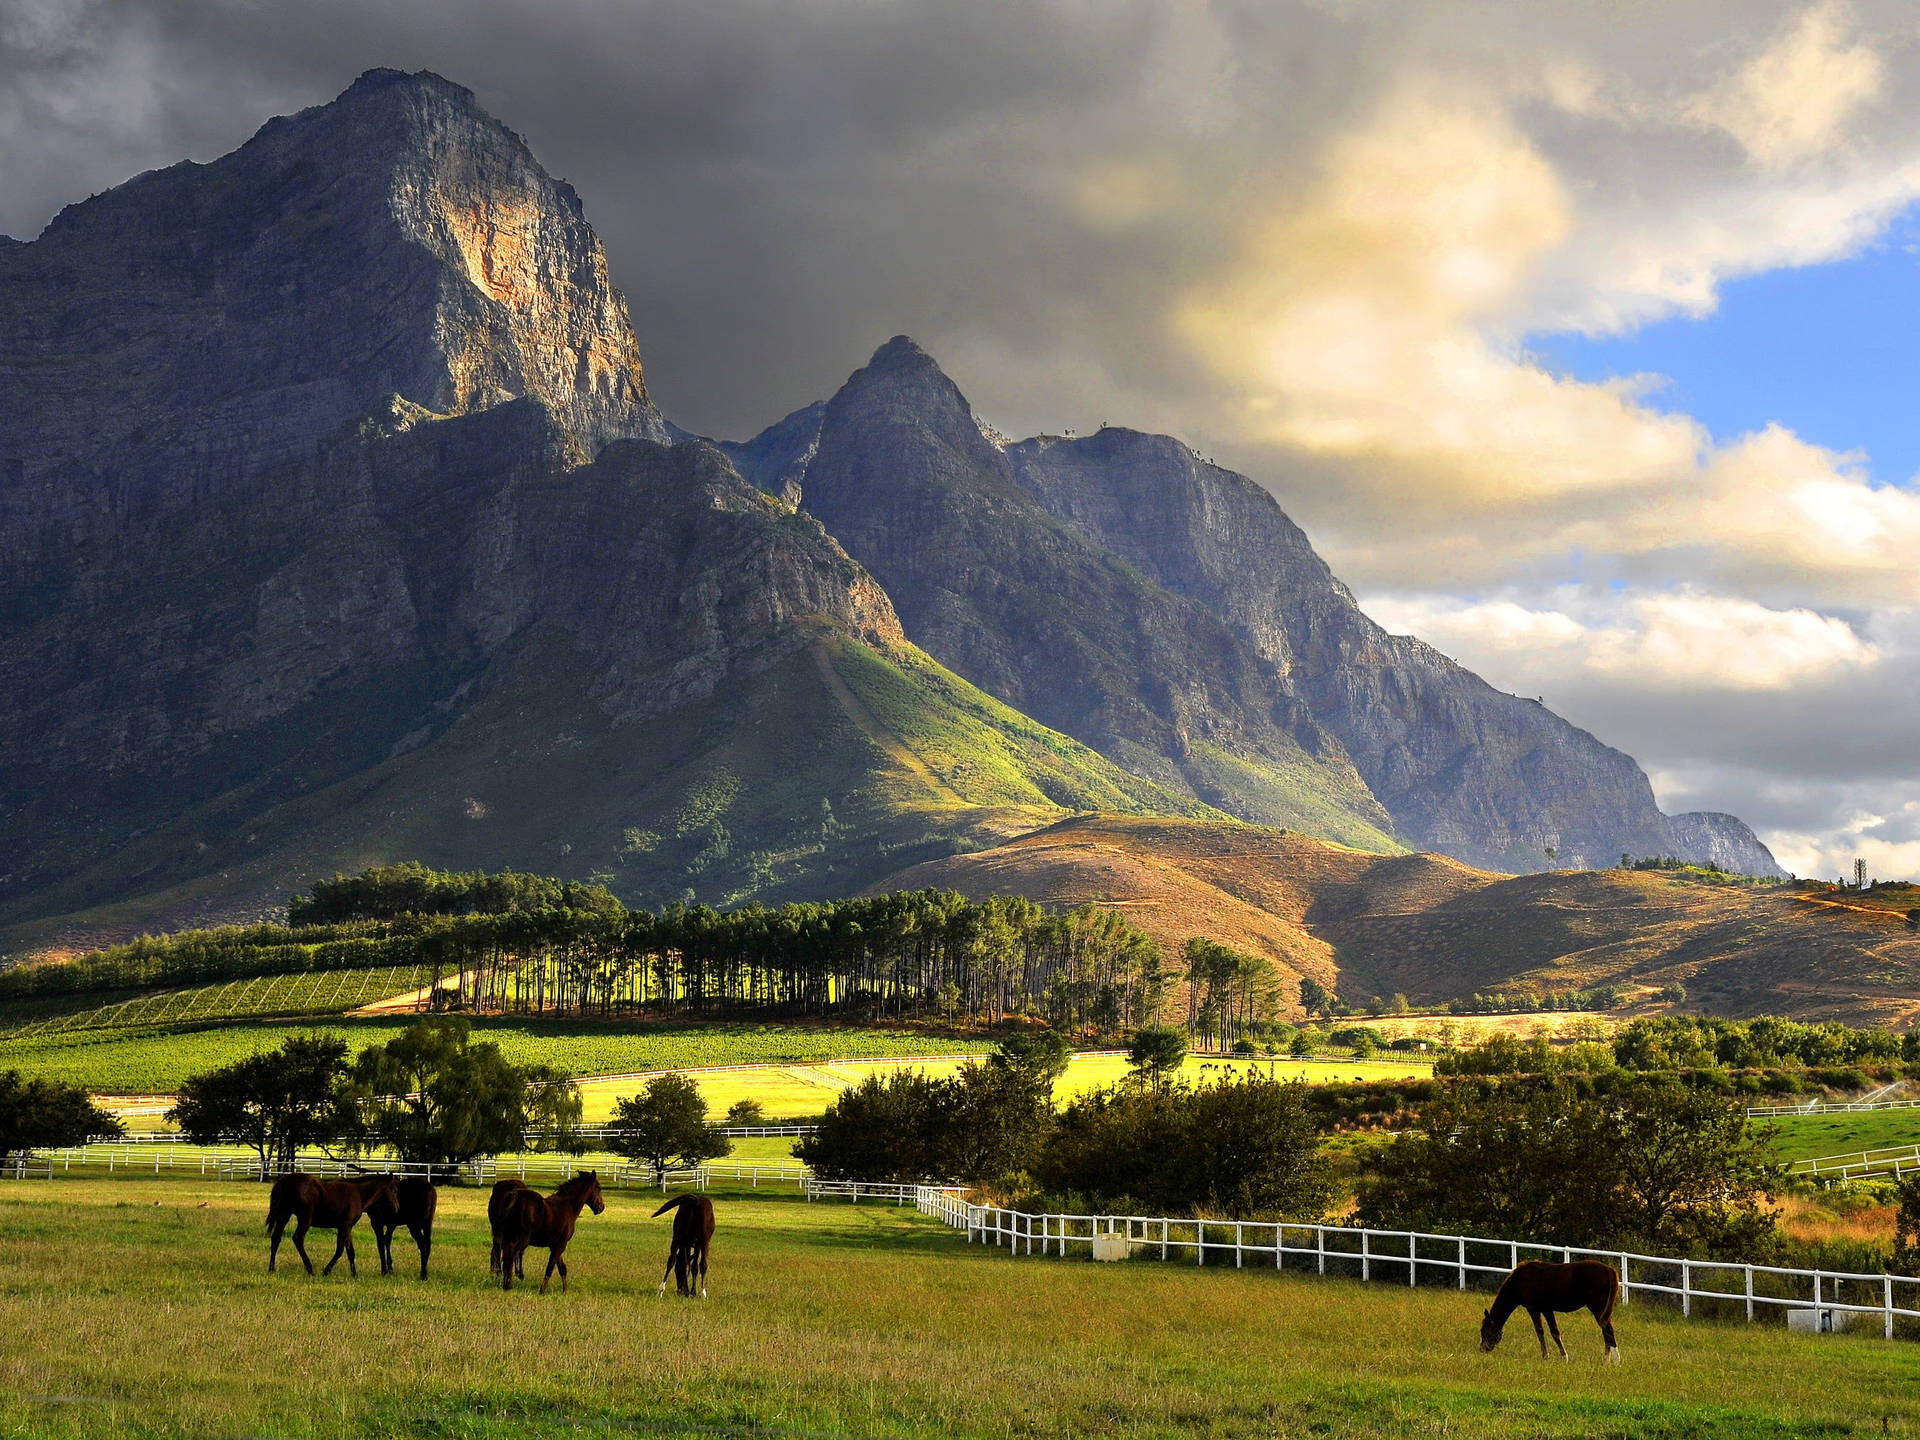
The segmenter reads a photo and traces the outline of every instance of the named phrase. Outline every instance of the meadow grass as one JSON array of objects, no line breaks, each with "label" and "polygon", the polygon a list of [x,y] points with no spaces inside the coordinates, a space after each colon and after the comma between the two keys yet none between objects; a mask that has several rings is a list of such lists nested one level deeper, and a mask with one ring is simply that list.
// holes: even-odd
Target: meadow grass
[{"label": "meadow grass", "polygon": [[[549,1064],[576,1075],[690,1066],[825,1060],[848,1057],[982,1052],[990,1042],[879,1028],[742,1023],[647,1023],[621,1027],[611,1023],[557,1019],[485,1017],[474,1022],[475,1038],[496,1041],[514,1064]],[[77,1083],[106,1094],[162,1094],[175,1092],[186,1076],[278,1046],[291,1035],[319,1032],[339,1035],[353,1051],[394,1038],[419,1017],[392,1016],[267,1023],[240,1023],[188,1029],[90,1030],[0,1040],[0,1068]]]},{"label": "meadow grass", "polygon": [[[838,1095],[873,1073],[883,1075],[905,1068],[936,1076],[953,1075],[968,1057],[954,1056],[923,1060],[857,1060],[700,1075],[693,1077],[716,1120],[739,1099],[759,1101],[769,1119],[819,1116]],[[1430,1074],[1430,1061],[1365,1063],[1331,1060],[1228,1060],[1190,1056],[1183,1065],[1182,1077],[1195,1082],[1250,1070],[1284,1079],[1320,1083],[1355,1079],[1380,1080]],[[1125,1058],[1117,1055],[1084,1054],[1074,1056],[1055,1086],[1056,1102],[1117,1082],[1129,1072]],[[601,1123],[609,1117],[617,1100],[637,1092],[644,1082],[630,1080],[588,1082],[581,1086],[587,1123]]]},{"label": "meadow grass", "polygon": [[1625,1364],[1609,1368],[1584,1316],[1565,1327],[1573,1363],[1540,1362],[1522,1319],[1493,1356],[1478,1353],[1479,1295],[1143,1261],[1107,1266],[991,1251],[907,1210],[716,1193],[719,1221],[707,1302],[655,1298],[668,1222],[649,1218],[658,1197],[612,1190],[604,1216],[584,1215],[571,1251],[572,1293],[499,1292],[488,1279],[482,1192],[445,1189],[430,1281],[379,1276],[363,1230],[361,1278],[308,1279],[296,1264],[266,1274],[261,1186],[92,1179],[0,1184],[0,1436],[548,1437],[565,1435],[962,1436],[1485,1436],[1748,1437],[1912,1433],[1920,1423],[1920,1346],[1850,1336],[1790,1337],[1777,1328],[1686,1321],[1637,1303],[1619,1317]]},{"label": "meadow grass", "polygon": [[1920,1108],[1770,1118],[1754,1123],[1777,1127],[1774,1145],[1777,1156],[1786,1161],[1831,1156],[1861,1150],[1920,1144]]}]

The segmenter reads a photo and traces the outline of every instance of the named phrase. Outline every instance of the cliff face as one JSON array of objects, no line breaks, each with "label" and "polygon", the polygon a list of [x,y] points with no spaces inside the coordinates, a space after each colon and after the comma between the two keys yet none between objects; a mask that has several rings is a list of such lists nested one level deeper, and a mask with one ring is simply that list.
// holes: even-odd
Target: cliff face
[{"label": "cliff face", "polygon": [[[798,484],[811,509],[893,592],[909,634],[947,664],[1137,769],[1182,764],[1182,740],[1203,730],[1246,752],[1260,749],[1248,711],[1270,713],[1315,756],[1353,765],[1399,841],[1490,868],[1517,871],[1612,864],[1622,852],[1681,855],[1757,874],[1778,873],[1770,852],[1733,816],[1663,816],[1637,763],[1534,702],[1500,692],[1415,638],[1389,635],[1365,615],[1269,493],[1247,478],[1207,464],[1174,439],[1110,427],[1083,439],[1038,438],[1002,447],[985,439],[951,386],[909,342],[894,340],[823,411],[801,411],[735,452],[747,474]],[[1061,703],[1073,647],[1018,632],[1018,605],[1037,591],[1058,597],[1048,621],[1061,631],[1128,612],[1116,600],[1054,576],[1009,576],[1007,556],[1045,550],[1031,539],[1016,538],[1010,515],[1028,532],[1065,531],[1052,548],[1077,575],[1105,570],[1129,576],[1132,594],[1175,597],[1203,610],[1213,629],[1190,622],[1173,657],[1150,648],[1139,626],[1108,644],[1100,693],[1167,699],[1166,725],[1113,726],[1108,708]],[[1208,677],[1254,676],[1265,705],[1223,704],[1200,682],[1153,690],[1154,678],[1182,681],[1182,659]],[[1194,788],[1212,803],[1246,818],[1264,819],[1252,793]]]},{"label": "cliff face", "polygon": [[891,341],[825,406],[810,444],[794,416],[737,454],[769,484],[799,483],[803,504],[892,595],[909,637],[940,661],[1014,707],[1076,738],[1136,772],[1250,821],[1305,828],[1360,845],[1391,848],[1388,815],[1367,791],[1344,750],[1291,691],[1282,672],[1203,605],[1175,593],[1049,514],[1022,483],[1018,467],[981,429],[963,396],[918,347],[903,337]]}]

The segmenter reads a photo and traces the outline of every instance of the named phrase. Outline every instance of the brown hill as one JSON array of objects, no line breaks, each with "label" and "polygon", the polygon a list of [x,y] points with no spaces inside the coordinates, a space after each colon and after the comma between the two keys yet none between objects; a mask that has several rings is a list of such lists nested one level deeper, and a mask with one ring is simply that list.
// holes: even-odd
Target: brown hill
[{"label": "brown hill", "polygon": [[1677,980],[1687,988],[1688,1007],[1735,1015],[1770,1013],[1900,1024],[1920,1014],[1920,939],[1897,914],[1845,908],[1790,889],[1723,886],[1678,874],[1611,870],[1511,876],[1483,872],[1434,855],[1379,856],[1295,834],[1227,823],[1101,816],[1071,819],[982,852],[920,864],[886,879],[875,890],[938,885],[976,896],[1020,893],[1055,905],[1093,901],[1112,906],[1160,939],[1172,956],[1196,933],[1270,957],[1290,975],[1310,975],[1349,998],[1403,993],[1419,1004],[1499,989],[1565,990],[1618,982],[1650,992]]}]

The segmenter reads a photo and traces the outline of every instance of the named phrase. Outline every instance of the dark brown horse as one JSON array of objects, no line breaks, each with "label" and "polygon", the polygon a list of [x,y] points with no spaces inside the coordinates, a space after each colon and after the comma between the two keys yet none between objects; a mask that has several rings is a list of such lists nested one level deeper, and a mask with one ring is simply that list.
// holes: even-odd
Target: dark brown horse
[{"label": "dark brown horse", "polygon": [[391,1199],[382,1194],[367,1206],[366,1214],[375,1236],[383,1274],[393,1274],[392,1239],[397,1229],[404,1224],[417,1247],[420,1259],[420,1279],[426,1280],[433,1222],[437,1209],[437,1188],[424,1177],[410,1176],[397,1179]]},{"label": "dark brown horse", "polygon": [[674,1275],[679,1295],[690,1296],[697,1290],[700,1298],[706,1298],[705,1277],[707,1272],[709,1248],[715,1226],[713,1205],[706,1195],[688,1194],[675,1197],[667,1201],[654,1213],[655,1217],[676,1209],[667,1267],[657,1293],[664,1296],[667,1272]]},{"label": "dark brown horse", "polygon": [[1586,1309],[1594,1315],[1606,1345],[1606,1360],[1618,1364],[1619,1352],[1611,1320],[1619,1289],[1618,1274],[1611,1265],[1594,1259],[1562,1264],[1539,1261],[1524,1261],[1506,1277],[1491,1306],[1482,1314],[1481,1349],[1488,1353],[1498,1345],[1505,1322],[1515,1309],[1524,1308],[1532,1319],[1544,1359],[1546,1355],[1546,1338],[1542,1331],[1542,1316],[1563,1359],[1568,1358],[1554,1315]]},{"label": "dark brown horse", "polygon": [[[502,1241],[502,1224],[511,1204],[509,1197],[516,1192],[528,1190],[524,1180],[513,1178],[499,1179],[493,1187],[488,1204],[488,1216],[493,1238],[490,1256],[490,1273],[498,1274],[501,1267]],[[523,1270],[516,1278],[524,1279]]]},{"label": "dark brown horse", "polygon": [[493,1235],[500,1250],[500,1267],[503,1289],[510,1289],[516,1269],[521,1265],[525,1250],[534,1245],[549,1249],[550,1254],[540,1293],[545,1293],[556,1268],[562,1280],[563,1294],[567,1288],[568,1273],[563,1254],[573,1234],[581,1208],[590,1207],[597,1214],[604,1212],[604,1202],[595,1171],[574,1176],[549,1197],[524,1188],[508,1191]]},{"label": "dark brown horse", "polygon": [[269,1272],[276,1268],[277,1252],[289,1219],[297,1222],[291,1239],[310,1276],[314,1269],[302,1243],[310,1227],[331,1228],[337,1231],[336,1251],[321,1273],[329,1275],[343,1252],[348,1257],[350,1274],[358,1276],[351,1234],[355,1225],[368,1206],[381,1198],[393,1202],[395,1182],[391,1175],[349,1180],[325,1181],[305,1173],[277,1177],[272,1189],[266,1226],[270,1236]]}]

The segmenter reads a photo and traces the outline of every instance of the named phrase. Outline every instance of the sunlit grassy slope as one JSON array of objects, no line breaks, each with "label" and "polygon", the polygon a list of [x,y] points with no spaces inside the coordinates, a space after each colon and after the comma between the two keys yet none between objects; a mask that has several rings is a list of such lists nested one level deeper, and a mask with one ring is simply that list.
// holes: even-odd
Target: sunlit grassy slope
[{"label": "sunlit grassy slope", "polygon": [[611,1191],[606,1214],[584,1216],[570,1251],[571,1294],[501,1293],[488,1282],[482,1193],[443,1191],[431,1279],[266,1274],[260,1187],[180,1181],[83,1180],[0,1185],[0,1261],[10,1278],[0,1308],[0,1434],[17,1436],[515,1437],[598,1435],[948,1437],[1060,1436],[1381,1437],[1826,1437],[1912,1431],[1920,1416],[1920,1345],[1854,1337],[1790,1338],[1778,1329],[1686,1322],[1637,1303],[1619,1319],[1625,1364],[1609,1368],[1584,1316],[1564,1326],[1573,1363],[1542,1363],[1517,1329],[1491,1357],[1476,1347],[1481,1296],[1225,1269],[1012,1258],[892,1207],[716,1195],[718,1220],[707,1302],[656,1298],[668,1222],[648,1218],[656,1198]]}]

